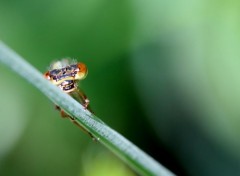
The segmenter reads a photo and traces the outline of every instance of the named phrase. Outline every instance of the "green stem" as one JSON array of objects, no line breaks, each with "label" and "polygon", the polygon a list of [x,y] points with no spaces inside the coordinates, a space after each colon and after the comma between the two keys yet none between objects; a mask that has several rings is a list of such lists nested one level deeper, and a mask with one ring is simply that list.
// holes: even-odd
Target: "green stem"
[{"label": "green stem", "polygon": [[70,115],[75,118],[78,123],[91,133],[104,145],[116,154],[137,172],[142,175],[151,176],[170,176],[175,175],[172,173],[164,167],[125,138],[105,124],[93,114],[83,108],[78,102],[45,79],[43,78],[42,74],[38,71],[21,57],[5,45],[4,43],[0,42],[0,61],[35,86],[53,102],[60,107]]}]

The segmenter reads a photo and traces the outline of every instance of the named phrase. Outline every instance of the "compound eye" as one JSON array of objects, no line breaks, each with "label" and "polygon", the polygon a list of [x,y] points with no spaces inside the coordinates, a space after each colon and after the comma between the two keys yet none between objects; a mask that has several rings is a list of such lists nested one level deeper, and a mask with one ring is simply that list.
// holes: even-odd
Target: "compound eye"
[{"label": "compound eye", "polygon": [[49,71],[45,73],[44,72],[44,77],[49,80],[50,80],[50,72]]},{"label": "compound eye", "polygon": [[77,72],[75,78],[75,79],[79,80],[83,79],[87,76],[88,70],[85,64],[82,63],[78,63],[77,66]]}]

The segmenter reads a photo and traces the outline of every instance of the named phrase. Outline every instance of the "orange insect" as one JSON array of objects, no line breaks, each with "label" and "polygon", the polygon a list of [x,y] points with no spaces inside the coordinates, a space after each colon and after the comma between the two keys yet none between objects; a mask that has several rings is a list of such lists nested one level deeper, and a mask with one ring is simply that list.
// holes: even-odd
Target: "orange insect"
[{"label": "orange insect", "polygon": [[[44,75],[44,77],[50,81],[53,84],[57,86],[63,91],[71,96],[81,103],[84,107],[84,108],[89,110],[89,102],[90,102],[86,95],[83,92],[83,91],[78,88],[78,82],[83,79],[87,76],[88,70],[85,64],[79,62],[75,62],[68,59],[62,59],[62,60],[54,62],[50,65],[49,71],[47,71]],[[94,138],[92,134],[88,132],[79,124],[75,121],[75,119],[66,113],[60,107],[56,105],[56,110],[57,108],[60,112],[62,117],[66,117],[68,118],[74,123],[86,132],[93,138]]]}]

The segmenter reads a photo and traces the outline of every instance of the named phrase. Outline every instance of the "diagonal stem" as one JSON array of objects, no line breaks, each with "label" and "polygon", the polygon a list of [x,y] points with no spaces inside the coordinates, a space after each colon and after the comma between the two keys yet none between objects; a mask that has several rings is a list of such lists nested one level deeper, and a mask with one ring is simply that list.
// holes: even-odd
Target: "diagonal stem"
[{"label": "diagonal stem", "polygon": [[43,78],[42,74],[38,71],[21,57],[12,50],[5,45],[4,43],[0,42],[0,62],[4,64],[10,68],[29,82],[36,87],[45,95],[58,106],[60,107],[75,119],[77,123],[78,123],[97,138],[100,142],[112,151],[117,155],[137,172],[142,175],[147,176],[170,176],[175,175],[168,170],[163,166],[136,146],[121,135],[102,122],[100,119],[90,112],[84,109],[78,102],[55,86],[48,81]]}]

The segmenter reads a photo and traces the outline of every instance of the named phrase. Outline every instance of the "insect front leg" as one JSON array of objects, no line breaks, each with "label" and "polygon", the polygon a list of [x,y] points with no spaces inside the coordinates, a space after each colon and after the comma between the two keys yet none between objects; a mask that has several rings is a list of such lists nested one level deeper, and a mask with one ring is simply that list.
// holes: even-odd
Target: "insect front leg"
[{"label": "insect front leg", "polygon": [[86,95],[83,91],[78,89],[77,92],[79,96],[79,97],[83,103],[82,105],[83,105],[85,109],[89,109],[88,108],[90,102]]},{"label": "insect front leg", "polygon": [[86,95],[82,90],[78,89],[76,89],[76,90],[70,93],[69,94],[76,100],[81,104],[82,104],[83,107],[93,113],[93,111],[91,109],[89,103],[90,105],[90,100],[88,99]]}]

